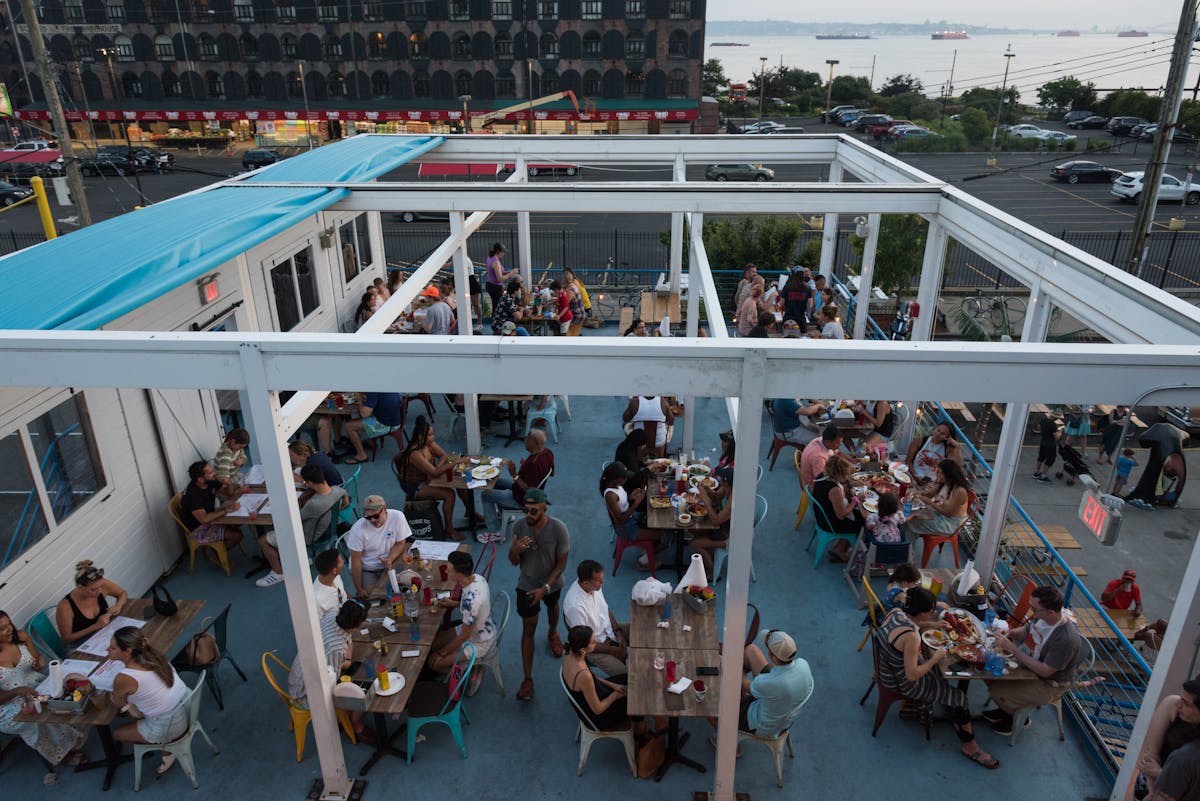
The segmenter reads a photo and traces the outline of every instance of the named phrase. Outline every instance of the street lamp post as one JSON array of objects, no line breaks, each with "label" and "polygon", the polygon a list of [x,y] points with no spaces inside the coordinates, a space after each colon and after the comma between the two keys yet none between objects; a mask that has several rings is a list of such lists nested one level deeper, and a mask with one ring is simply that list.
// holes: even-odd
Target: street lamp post
[{"label": "street lamp post", "polygon": [[1004,55],[1006,63],[1002,84],[999,101],[996,121],[992,132],[991,149],[990,157],[994,160],[997,143],[998,130],[1004,104],[1007,80],[1011,59],[1015,57],[1015,53],[1011,50],[1011,43],[1006,48]]},{"label": "street lamp post", "polygon": [[304,73],[303,62],[298,62],[299,75],[301,83],[303,100],[305,111],[305,130],[308,149],[310,151],[313,149],[308,98]]},{"label": "street lamp post", "polygon": [[763,120],[765,111],[765,77],[767,57],[760,57],[761,66],[760,77],[760,122]]},{"label": "street lamp post", "polygon": [[471,94],[465,94],[458,97],[458,99],[462,102],[463,110],[463,127],[464,133],[471,133],[470,119],[468,109],[468,105],[472,98]]},{"label": "street lamp post", "polygon": [[127,157],[132,165],[136,187],[141,205],[149,205],[142,189],[139,171],[137,167],[137,161],[132,151],[132,146],[129,134],[129,126],[124,114],[123,103],[123,94],[116,78],[112,57],[115,50],[111,48],[101,48],[98,52],[105,57],[110,77],[113,96],[117,103],[117,107],[127,148]]},{"label": "street lamp post", "polygon": [[[834,67],[841,62],[835,59],[827,59],[825,63],[829,65],[829,76],[827,90],[827,95],[825,107],[826,115],[831,107],[832,85]],[[826,122],[830,121],[826,116]]]}]

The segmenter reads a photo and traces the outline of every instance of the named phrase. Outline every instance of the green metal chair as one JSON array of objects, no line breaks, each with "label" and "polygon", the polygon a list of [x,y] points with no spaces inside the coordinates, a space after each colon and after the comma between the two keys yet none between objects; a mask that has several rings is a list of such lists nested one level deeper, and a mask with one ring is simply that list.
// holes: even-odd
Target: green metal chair
[{"label": "green metal chair", "polygon": [[216,755],[221,751],[211,740],[200,723],[199,716],[201,697],[201,687],[205,680],[205,673],[203,669],[196,684],[176,710],[175,715],[186,715],[189,726],[182,736],[173,741],[162,743],[134,744],[133,753],[135,776],[135,792],[140,790],[143,758],[147,752],[160,751],[174,755],[195,789],[199,789],[192,752],[192,742],[196,733],[200,733]]},{"label": "green metal chair", "polygon": [[[728,553],[727,549],[718,549],[714,550],[712,583],[719,581],[724,570]],[[762,496],[757,494],[753,526],[755,530],[765,517],[768,510],[768,501]],[[751,554],[750,573],[752,581],[757,581],[756,573],[754,568],[752,555]]]},{"label": "green metal chair", "polygon": [[343,487],[350,497],[352,501],[351,505],[340,511],[338,517],[339,521],[348,523],[352,525],[359,519],[359,514],[358,510],[361,506],[358,493],[358,484],[362,467],[360,464],[355,470],[352,476],[344,481]]},{"label": "green metal chair", "polygon": [[27,626],[27,630],[35,645],[47,658],[64,659],[68,651],[60,636],[54,618],[57,607],[49,607],[40,611],[31,618]]},{"label": "green metal chair", "polygon": [[469,719],[463,706],[464,697],[475,666],[475,651],[473,643],[467,642],[462,645],[462,653],[469,656],[466,666],[452,693],[448,682],[436,681],[418,681],[414,687],[408,707],[406,762],[411,763],[416,744],[417,733],[425,725],[431,723],[441,723],[449,728],[463,758],[468,757],[462,730],[462,723],[464,719],[469,723]]},{"label": "green metal chair", "polygon": [[814,569],[818,568],[821,557],[832,542],[839,539],[846,540],[852,548],[858,540],[858,533],[850,534],[835,533],[823,510],[816,502],[810,490],[806,488],[805,493],[809,500],[809,505],[813,512],[815,525],[814,530],[806,547],[806,552],[812,546],[814,538],[817,542],[817,546],[814,557],[813,564]]},{"label": "green metal chair", "polygon": [[223,697],[219,677],[219,666],[222,661],[229,661],[244,683],[247,678],[232,656],[227,645],[227,620],[232,604],[227,604],[220,614],[214,618],[197,633],[211,633],[215,640],[220,656],[212,662],[202,665],[188,664],[183,657],[187,647],[174,657],[172,663],[178,673],[200,673],[202,677],[206,676],[206,682],[219,708],[223,711]]}]

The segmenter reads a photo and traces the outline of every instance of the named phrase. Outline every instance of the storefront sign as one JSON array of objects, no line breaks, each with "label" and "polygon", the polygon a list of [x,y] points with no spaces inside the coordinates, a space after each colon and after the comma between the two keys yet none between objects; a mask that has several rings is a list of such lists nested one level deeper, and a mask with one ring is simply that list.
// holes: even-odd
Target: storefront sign
[{"label": "storefront sign", "polygon": [[[146,121],[179,122],[202,121],[232,122],[241,120],[274,121],[306,119],[303,110],[156,110],[119,111],[101,110],[86,112],[87,119],[98,121]],[[623,121],[638,121],[657,120],[666,122],[698,120],[698,109],[658,111],[652,109],[627,111],[605,110],[580,113],[571,110],[533,111],[536,120],[599,122],[616,120]],[[462,110],[385,110],[373,111],[353,110],[309,111],[307,118],[314,121],[363,121],[376,122],[399,121],[457,121],[462,119]],[[49,112],[44,110],[19,110],[13,116],[28,120],[49,120]],[[528,119],[530,113],[526,110],[503,115],[499,120],[514,121]],[[67,119],[78,120],[84,119],[84,113],[79,110],[67,110]]]}]

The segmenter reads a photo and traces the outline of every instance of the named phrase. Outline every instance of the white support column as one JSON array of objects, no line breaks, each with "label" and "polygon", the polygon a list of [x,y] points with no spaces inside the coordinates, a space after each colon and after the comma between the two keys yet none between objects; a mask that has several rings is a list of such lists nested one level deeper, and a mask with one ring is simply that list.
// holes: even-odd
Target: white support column
[{"label": "white support column", "polygon": [[853,339],[865,339],[866,324],[869,314],[869,308],[873,285],[873,273],[877,251],[882,215],[877,213],[868,215],[868,223],[869,231],[864,245],[863,258],[859,279],[859,287],[856,300],[856,310],[853,331]]},{"label": "white support column", "polygon": [[[681,291],[682,259],[684,248],[684,213],[675,212],[671,214],[670,258],[670,292],[676,294]],[[673,179],[678,182],[686,182],[686,164],[682,155],[677,155],[674,162]],[[689,292],[692,291],[689,283]]]},{"label": "white support column", "polygon": [[[455,250],[453,255],[458,319],[458,334],[464,336],[473,336],[473,323],[471,315],[471,301],[468,274],[470,263],[467,247],[467,240],[464,236],[460,247]],[[467,452],[476,454],[480,453],[482,438],[479,426],[479,418],[476,393],[464,394],[467,442]],[[451,236],[458,237],[463,233],[464,215],[460,212],[451,212],[450,217]]]},{"label": "white support column", "polygon": [[348,798],[353,782],[348,776],[332,699],[333,681],[327,670],[294,484],[294,478],[284,436],[277,391],[268,390],[264,360],[257,345],[241,344],[240,358],[248,402],[242,409],[259,442],[265,479],[269,494],[291,621],[297,644],[297,655],[303,674],[324,787],[323,801],[339,801]]},{"label": "white support column", "polygon": [[[998,553],[1020,455],[1029,413],[1029,402],[1007,404],[992,469],[993,473],[989,484],[987,505],[975,557],[976,567],[985,585],[989,586]],[[1022,336],[1022,342],[1044,342],[1048,330],[1052,302],[1037,282],[1032,286]]]},{"label": "white support column", "polygon": [[[822,237],[822,245],[819,266],[819,274],[827,276],[831,275],[833,271],[838,232],[839,215],[835,213],[826,213],[823,220]],[[839,162],[835,161],[830,164],[829,183],[840,183],[843,178],[843,168]]]},{"label": "white support column", "polygon": [[937,301],[940,290],[947,239],[946,229],[934,220],[930,220],[927,234],[917,299],[920,309],[920,315],[913,325],[911,339],[915,341],[927,341],[932,339],[933,326],[937,312]]},{"label": "white support column", "polygon": [[1126,755],[1109,797],[1110,801],[1122,801],[1137,774],[1137,756],[1141,753],[1152,718],[1163,697],[1177,693],[1182,683],[1190,678],[1198,646],[1197,632],[1200,628],[1200,537],[1196,537],[1187,568],[1175,596],[1175,604],[1169,618],[1167,630],[1157,657],[1126,751]]},{"label": "white support column", "polygon": [[[699,336],[700,297],[702,290],[702,282],[699,278],[699,258],[697,250],[697,237],[689,236],[688,241],[689,287],[686,316],[686,336],[694,338]],[[696,396],[684,396],[685,413],[683,421],[683,431],[682,448],[689,451],[694,450],[695,419],[697,412],[695,406]],[[689,229],[694,231],[703,228],[703,215],[699,213],[690,213],[686,215]]]},{"label": "white support column", "polygon": [[718,743],[713,795],[713,801],[735,801],[735,765],[737,745],[737,724],[741,690],[743,651],[737,645],[745,641],[751,553],[753,545],[756,475],[754,468],[760,458],[761,418],[766,373],[764,356],[760,350],[748,349],[743,360],[741,401],[746,412],[738,417],[735,436],[744,469],[735,470],[727,567],[725,614],[721,639],[725,646],[721,657],[720,698],[718,709]]},{"label": "white support column", "polygon": [[[520,211],[517,214],[518,232],[519,268],[526,290],[532,290],[532,262],[530,228],[530,212]],[[517,154],[515,168],[519,182],[528,182],[528,166],[523,155]]]}]

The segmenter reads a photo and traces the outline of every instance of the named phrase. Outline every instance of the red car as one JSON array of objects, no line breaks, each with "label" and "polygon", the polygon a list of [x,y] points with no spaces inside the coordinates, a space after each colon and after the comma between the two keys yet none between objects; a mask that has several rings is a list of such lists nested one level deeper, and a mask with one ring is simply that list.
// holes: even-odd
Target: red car
[{"label": "red car", "polygon": [[879,139],[888,138],[892,136],[893,129],[906,126],[916,126],[914,122],[907,120],[901,120],[897,119],[890,122],[885,125],[873,126],[869,127],[868,131],[872,137]]}]

